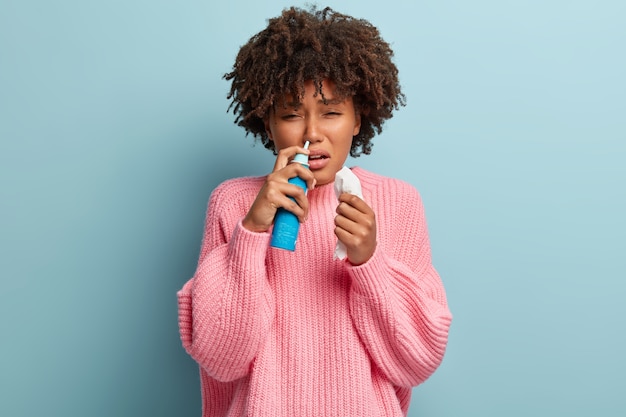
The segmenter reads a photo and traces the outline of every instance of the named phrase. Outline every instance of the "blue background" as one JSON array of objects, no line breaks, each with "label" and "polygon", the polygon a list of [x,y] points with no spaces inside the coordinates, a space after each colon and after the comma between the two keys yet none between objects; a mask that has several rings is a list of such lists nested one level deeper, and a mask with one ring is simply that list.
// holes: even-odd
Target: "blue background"
[{"label": "blue background", "polygon": [[[273,163],[272,155],[234,124],[232,115],[226,113],[228,84],[220,77],[230,69],[238,48],[290,2],[249,0],[233,2],[135,0],[87,1],[0,0],[0,416],[200,416],[200,392],[196,365],[184,352],[178,339],[175,293],[195,270],[207,200],[212,189],[227,177],[268,173]],[[373,155],[349,162],[414,184],[422,193],[428,216],[434,260],[446,286],[454,319],[447,356],[437,374],[415,390],[410,416],[625,416],[626,233],[626,104],[626,3],[622,1],[537,1],[455,0],[365,2],[353,0],[328,3],[340,11],[371,20],[393,46],[408,104],[398,112],[375,142]]]}]

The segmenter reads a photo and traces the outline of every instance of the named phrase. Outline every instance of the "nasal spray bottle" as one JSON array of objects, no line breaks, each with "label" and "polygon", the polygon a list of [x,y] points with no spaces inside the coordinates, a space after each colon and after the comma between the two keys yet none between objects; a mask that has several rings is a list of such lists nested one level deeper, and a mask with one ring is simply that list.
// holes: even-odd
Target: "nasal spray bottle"
[{"label": "nasal spray bottle", "polygon": [[[281,207],[277,211],[274,221],[272,236],[270,244],[272,247],[294,251],[300,224],[297,216]],[[308,155],[304,154],[297,154],[291,163],[299,163],[308,168]],[[288,180],[288,182],[297,185],[306,191],[307,187],[306,182],[299,177],[295,177]],[[310,141],[306,141],[304,145],[304,149],[308,149]],[[294,201],[294,198],[288,197]]]}]

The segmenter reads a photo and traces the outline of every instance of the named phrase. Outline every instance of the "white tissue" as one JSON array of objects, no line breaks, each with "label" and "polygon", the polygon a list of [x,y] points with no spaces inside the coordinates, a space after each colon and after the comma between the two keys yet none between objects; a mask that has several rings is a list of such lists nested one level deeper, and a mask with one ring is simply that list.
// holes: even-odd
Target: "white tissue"
[{"label": "white tissue", "polygon": [[[338,171],[335,178],[334,187],[335,193],[338,199],[340,194],[345,193],[353,194],[363,199],[361,185],[359,179],[350,169],[344,166],[341,170]],[[341,260],[345,259],[347,255],[347,251],[345,246],[342,242],[338,241],[335,249],[333,258]]]}]

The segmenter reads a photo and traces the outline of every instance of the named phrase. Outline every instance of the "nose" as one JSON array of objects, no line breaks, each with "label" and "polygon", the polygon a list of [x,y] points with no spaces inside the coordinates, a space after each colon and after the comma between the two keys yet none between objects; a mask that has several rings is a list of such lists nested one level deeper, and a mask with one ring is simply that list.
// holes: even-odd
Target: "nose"
[{"label": "nose", "polygon": [[303,140],[304,142],[308,141],[312,143],[319,142],[323,141],[323,135],[321,132],[320,124],[318,120],[314,117],[310,117],[306,119],[306,123],[304,135]]}]

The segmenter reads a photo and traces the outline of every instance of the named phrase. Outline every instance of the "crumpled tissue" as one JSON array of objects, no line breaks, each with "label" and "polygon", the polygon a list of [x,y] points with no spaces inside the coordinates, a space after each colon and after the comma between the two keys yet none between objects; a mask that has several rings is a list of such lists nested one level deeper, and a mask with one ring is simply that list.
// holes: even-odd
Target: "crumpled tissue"
[{"label": "crumpled tissue", "polygon": [[[334,188],[337,199],[342,192],[353,194],[363,199],[360,181],[356,175],[347,167],[344,166],[341,170],[338,171],[335,178]],[[347,250],[345,246],[342,242],[338,241],[332,258],[341,260],[345,259],[347,255]]]}]

